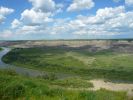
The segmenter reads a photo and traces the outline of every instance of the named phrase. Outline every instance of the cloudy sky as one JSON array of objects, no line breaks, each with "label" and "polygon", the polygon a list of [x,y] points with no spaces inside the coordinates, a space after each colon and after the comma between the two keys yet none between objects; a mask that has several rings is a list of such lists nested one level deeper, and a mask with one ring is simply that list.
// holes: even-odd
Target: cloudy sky
[{"label": "cloudy sky", "polygon": [[99,38],[103,39],[114,38],[133,38],[133,0],[0,0],[0,40],[17,40],[38,39],[94,39]]}]

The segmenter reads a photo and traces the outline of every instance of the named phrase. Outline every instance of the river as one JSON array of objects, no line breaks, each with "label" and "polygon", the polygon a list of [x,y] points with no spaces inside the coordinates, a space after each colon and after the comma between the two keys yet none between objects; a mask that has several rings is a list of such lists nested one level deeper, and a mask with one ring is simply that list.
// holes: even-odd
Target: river
[{"label": "river", "polygon": [[[35,77],[45,75],[50,73],[43,71],[42,71],[31,69],[25,68],[21,66],[16,66],[4,63],[2,60],[2,57],[7,54],[7,53],[11,51],[11,48],[3,47],[2,46],[3,50],[1,51],[0,52],[0,69],[6,69],[15,70],[16,72],[17,73],[23,75],[30,76],[31,77]],[[57,78],[62,79],[74,76],[74,75],[67,74],[61,73],[55,73],[55,74]]]},{"label": "river", "polygon": [[7,64],[2,61],[2,57],[7,54],[7,53],[11,51],[11,48],[3,47],[2,46],[3,50],[1,51],[0,52],[0,69],[8,69],[15,70],[18,74],[27,75],[32,77],[36,77],[40,75],[46,74],[45,72],[44,74],[44,70],[43,72],[31,69],[24,68],[19,66],[15,66],[8,64]]}]

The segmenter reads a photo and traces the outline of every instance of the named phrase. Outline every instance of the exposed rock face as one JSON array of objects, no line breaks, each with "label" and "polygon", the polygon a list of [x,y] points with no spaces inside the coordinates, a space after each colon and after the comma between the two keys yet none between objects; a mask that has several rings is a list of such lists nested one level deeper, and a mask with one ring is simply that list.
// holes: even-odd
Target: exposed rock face
[{"label": "exposed rock face", "polygon": [[63,40],[65,41],[61,40],[54,40],[56,41],[52,40],[54,41],[4,41],[0,42],[0,46],[8,46],[20,48],[38,47],[51,46],[57,46],[67,48],[80,49],[84,49],[89,51],[94,52],[102,50],[107,50],[107,49],[117,52],[133,52],[133,40],[72,40],[74,41],[70,40],[72,41]]}]

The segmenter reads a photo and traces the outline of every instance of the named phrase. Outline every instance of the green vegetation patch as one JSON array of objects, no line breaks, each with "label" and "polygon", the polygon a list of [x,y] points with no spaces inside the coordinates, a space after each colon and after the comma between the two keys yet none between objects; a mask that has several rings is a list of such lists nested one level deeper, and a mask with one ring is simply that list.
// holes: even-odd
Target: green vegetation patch
[{"label": "green vegetation patch", "polygon": [[[41,79],[35,78],[30,78],[18,75],[15,72],[11,71],[2,71],[4,70],[0,71],[0,100],[128,100],[128,97],[127,97],[125,92],[115,92],[104,90],[94,91],[90,91],[72,90],[64,89],[57,87],[56,88],[51,84],[53,81]],[[54,81],[54,84],[60,84],[59,85],[61,84],[57,81],[58,82]],[[65,83],[67,87],[69,84],[69,83]],[[74,81],[73,80],[71,84],[73,84]]]},{"label": "green vegetation patch", "polygon": [[71,78],[70,78],[59,80],[57,80],[51,83],[54,85],[55,85],[68,88],[88,88],[93,87],[93,84],[86,80],[82,80],[82,79],[78,77],[76,78],[77,77]]},{"label": "green vegetation patch", "polygon": [[110,50],[105,50],[94,52],[89,52],[88,49],[84,48],[61,47],[56,46],[51,46],[53,47],[45,47],[27,48],[23,49],[19,48],[14,49],[6,55],[4,56],[3,60],[7,63],[12,64],[18,66],[22,66],[28,68],[32,68],[34,69],[48,71],[48,72],[61,73],[72,74],[83,77],[86,77],[90,79],[99,78],[118,81],[128,81],[133,82],[133,72],[132,74],[133,68],[133,54],[131,53],[122,53],[114,52]]},{"label": "green vegetation patch", "polygon": [[0,51],[2,51],[2,48],[0,46]]}]

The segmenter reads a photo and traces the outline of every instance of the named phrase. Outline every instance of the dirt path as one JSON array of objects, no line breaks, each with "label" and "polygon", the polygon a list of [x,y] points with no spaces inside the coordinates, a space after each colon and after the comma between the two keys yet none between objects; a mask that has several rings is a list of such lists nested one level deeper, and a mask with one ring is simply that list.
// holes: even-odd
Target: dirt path
[{"label": "dirt path", "polygon": [[125,83],[120,83],[106,82],[105,81],[101,79],[96,79],[98,80],[94,79],[96,80],[90,80],[86,82],[90,83],[90,81],[93,85],[93,87],[91,88],[79,88],[81,87],[77,88],[63,88],[65,89],[72,90],[81,91],[86,90],[87,91],[91,90],[92,91],[96,91],[102,89],[110,90],[111,91],[115,91],[120,92],[118,91],[122,92],[122,91],[127,93],[127,97],[128,95],[129,99],[132,98],[131,100],[133,99],[133,84]]},{"label": "dirt path", "polygon": [[94,90],[98,90],[102,88],[113,91],[126,91],[128,96],[132,96],[133,98],[133,84],[125,83],[118,83],[106,82],[103,80],[93,80],[89,81],[89,82],[93,83],[94,87],[94,88],[91,89]]}]

